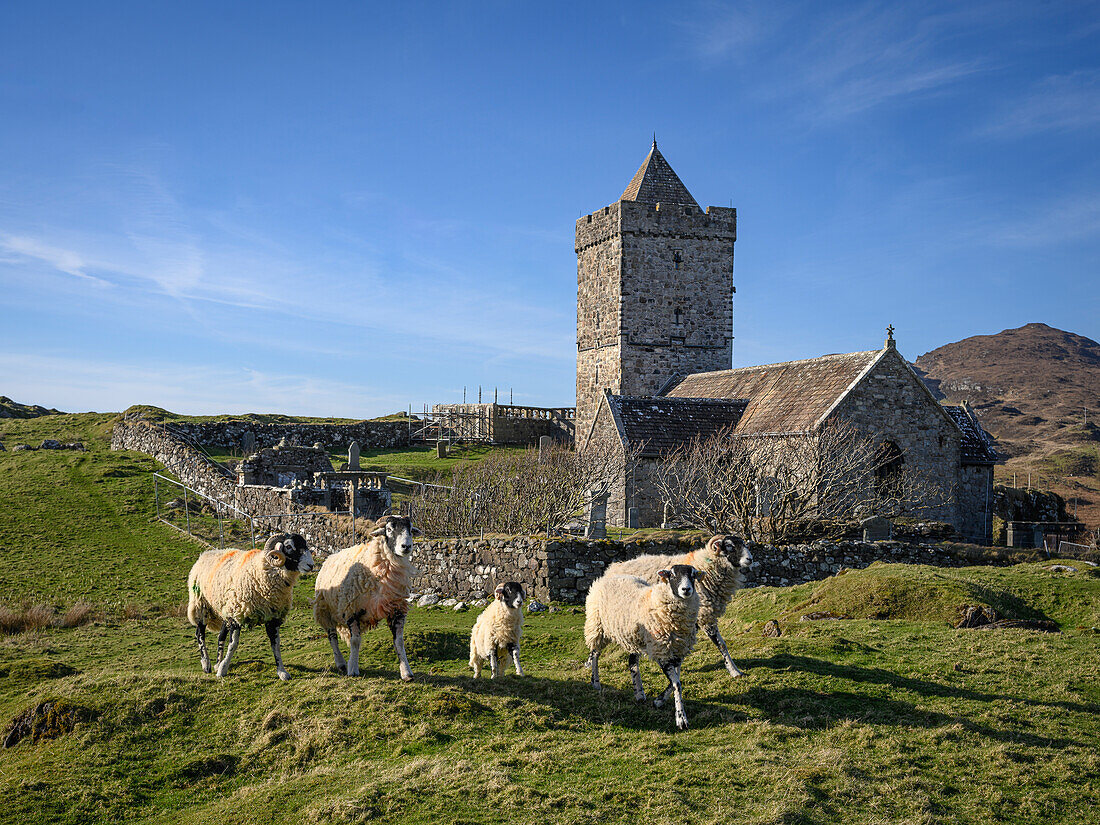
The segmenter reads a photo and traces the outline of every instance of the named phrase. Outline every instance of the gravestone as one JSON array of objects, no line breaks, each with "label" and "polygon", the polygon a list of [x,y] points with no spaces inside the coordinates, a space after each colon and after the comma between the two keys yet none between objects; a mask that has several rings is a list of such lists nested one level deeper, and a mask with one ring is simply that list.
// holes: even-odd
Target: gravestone
[{"label": "gravestone", "polygon": [[441,459],[446,458],[447,454],[447,445],[445,441],[439,440],[437,443],[437,458]]},{"label": "gravestone", "polygon": [[630,507],[628,510],[628,529],[640,529],[640,511],[638,507]]},{"label": "gravestone", "polygon": [[588,522],[584,536],[589,539],[606,539],[606,512],[609,493],[605,491],[594,491],[590,506]]},{"label": "gravestone", "polygon": [[661,529],[670,529],[671,527],[670,519],[671,513],[671,502],[665,501],[663,509],[663,514],[661,526]]},{"label": "gravestone", "polygon": [[353,441],[349,446],[348,451],[348,455],[347,470],[356,471],[360,470],[360,448],[357,442]]},{"label": "gravestone", "polygon": [[538,448],[538,463],[544,463],[544,456],[551,448],[554,439],[547,435],[543,435],[539,437]]},{"label": "gravestone", "polygon": [[892,539],[892,523],[890,520],[880,516],[873,516],[862,521],[861,526],[863,529],[863,541],[868,542],[887,540]]},{"label": "gravestone", "polygon": [[242,455],[246,457],[256,453],[256,437],[252,431],[247,431],[242,438]]}]

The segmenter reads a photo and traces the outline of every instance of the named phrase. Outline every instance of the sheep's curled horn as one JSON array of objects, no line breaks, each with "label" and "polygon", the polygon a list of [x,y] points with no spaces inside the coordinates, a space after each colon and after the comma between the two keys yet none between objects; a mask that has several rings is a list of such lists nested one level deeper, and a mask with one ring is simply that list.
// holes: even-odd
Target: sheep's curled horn
[{"label": "sheep's curled horn", "polygon": [[264,551],[276,564],[281,565],[285,563],[286,557],[282,549],[284,541],[290,537],[286,534],[277,534],[270,537],[267,541],[264,547]]}]

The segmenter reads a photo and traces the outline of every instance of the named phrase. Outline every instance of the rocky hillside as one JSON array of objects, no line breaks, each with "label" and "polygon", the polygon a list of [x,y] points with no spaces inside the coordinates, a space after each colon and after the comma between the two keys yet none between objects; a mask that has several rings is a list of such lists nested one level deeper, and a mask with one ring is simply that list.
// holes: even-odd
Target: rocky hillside
[{"label": "rocky hillside", "polygon": [[41,406],[20,404],[5,396],[0,396],[0,418],[28,419],[46,415],[52,415],[63,414],[58,410],[45,408]]},{"label": "rocky hillside", "polygon": [[916,365],[935,394],[949,403],[968,402],[978,414],[985,428],[998,440],[1001,451],[1010,456],[1042,457],[1060,448],[1100,441],[1100,430],[1093,421],[1100,422],[1100,343],[1038,322],[992,335],[976,336],[940,347],[916,359]]}]

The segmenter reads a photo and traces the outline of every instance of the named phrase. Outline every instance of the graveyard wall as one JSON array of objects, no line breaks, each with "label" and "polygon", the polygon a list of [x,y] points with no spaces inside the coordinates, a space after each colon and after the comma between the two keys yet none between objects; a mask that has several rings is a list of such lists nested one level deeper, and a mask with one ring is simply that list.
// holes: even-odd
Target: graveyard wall
[{"label": "graveyard wall", "polygon": [[409,423],[393,421],[364,421],[348,424],[315,424],[311,423],[289,424],[264,423],[232,419],[227,421],[171,423],[166,428],[195,443],[239,450],[247,433],[253,433],[256,449],[276,446],[283,438],[290,446],[311,446],[318,443],[331,450],[344,452],[354,440],[363,448],[402,447],[410,444]]}]

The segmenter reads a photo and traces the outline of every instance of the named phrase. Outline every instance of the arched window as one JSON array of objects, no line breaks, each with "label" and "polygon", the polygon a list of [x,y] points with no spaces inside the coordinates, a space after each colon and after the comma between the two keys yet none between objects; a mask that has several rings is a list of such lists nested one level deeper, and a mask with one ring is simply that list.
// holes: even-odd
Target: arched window
[{"label": "arched window", "polygon": [[876,457],[874,470],[876,491],[881,495],[892,495],[898,492],[904,467],[904,456],[897,444],[892,441],[886,441],[880,444]]}]

